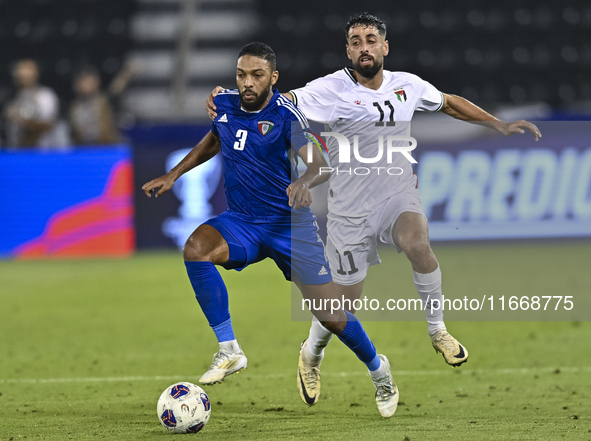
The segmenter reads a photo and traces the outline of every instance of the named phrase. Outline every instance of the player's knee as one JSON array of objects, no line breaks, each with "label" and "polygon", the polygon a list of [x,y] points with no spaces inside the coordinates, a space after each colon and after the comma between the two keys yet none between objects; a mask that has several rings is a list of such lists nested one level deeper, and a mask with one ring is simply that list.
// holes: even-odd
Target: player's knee
[{"label": "player's knee", "polygon": [[326,329],[334,334],[339,335],[343,332],[348,322],[344,321],[320,321],[320,322]]},{"label": "player's knee", "polygon": [[431,250],[428,238],[423,233],[418,232],[405,235],[399,240],[399,246],[405,253],[409,258],[417,257],[417,258],[423,255],[428,254],[432,251]]},{"label": "player's knee", "polygon": [[211,251],[208,246],[198,239],[192,236],[190,236],[186,242],[183,249],[183,256],[185,261],[212,261],[212,255]]}]

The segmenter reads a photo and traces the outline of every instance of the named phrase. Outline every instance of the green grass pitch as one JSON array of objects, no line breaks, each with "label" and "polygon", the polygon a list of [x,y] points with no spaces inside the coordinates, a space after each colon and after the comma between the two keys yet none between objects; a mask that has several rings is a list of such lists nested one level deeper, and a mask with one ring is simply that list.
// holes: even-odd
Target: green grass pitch
[{"label": "green grass pitch", "polygon": [[[319,403],[310,409],[298,397],[295,376],[300,342],[307,336],[308,323],[291,321],[289,285],[271,261],[265,261],[240,273],[221,270],[230,292],[230,304],[236,334],[249,359],[249,370],[226,379],[223,384],[206,388],[212,403],[212,417],[203,431],[195,436],[210,440],[316,439],[321,440],[500,440],[591,440],[591,327],[589,322],[448,322],[448,329],[470,350],[470,361],[459,369],[451,369],[431,347],[424,322],[368,322],[364,324],[378,351],[389,356],[402,399],[397,412],[391,419],[381,419],[375,406],[372,383],[361,363],[336,339],[328,346],[322,368],[322,394]],[[163,389],[176,381],[196,381],[207,368],[218,345],[194,299],[180,253],[150,253],[123,260],[0,262],[0,440],[89,440],[162,440],[172,436],[161,427],[156,415],[156,401]],[[587,291],[591,285],[589,244],[520,244],[508,245],[434,246],[444,274],[444,293],[453,291],[471,296],[473,292],[550,295]],[[407,299],[416,296],[407,259],[390,251],[382,253],[383,264]]]}]

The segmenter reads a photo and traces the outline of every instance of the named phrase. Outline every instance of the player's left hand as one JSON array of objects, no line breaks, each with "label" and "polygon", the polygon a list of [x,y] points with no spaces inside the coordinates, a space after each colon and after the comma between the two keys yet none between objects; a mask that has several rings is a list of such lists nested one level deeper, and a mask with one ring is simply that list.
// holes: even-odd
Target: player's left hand
[{"label": "player's left hand", "polygon": [[537,126],[530,122],[524,120],[520,120],[510,123],[505,123],[505,125],[501,131],[505,136],[510,136],[517,133],[520,134],[524,134],[525,130],[529,130],[533,134],[535,141],[538,141],[542,136],[540,131]]},{"label": "player's left hand", "polygon": [[171,189],[175,182],[175,180],[168,173],[147,183],[142,186],[142,190],[143,190],[147,197],[151,197],[153,190],[157,199],[160,196],[165,192]]},{"label": "player's left hand", "polygon": [[289,205],[294,211],[301,207],[309,207],[312,202],[312,196],[309,187],[307,183],[302,182],[298,179],[293,183],[288,186],[286,192],[289,198]]}]

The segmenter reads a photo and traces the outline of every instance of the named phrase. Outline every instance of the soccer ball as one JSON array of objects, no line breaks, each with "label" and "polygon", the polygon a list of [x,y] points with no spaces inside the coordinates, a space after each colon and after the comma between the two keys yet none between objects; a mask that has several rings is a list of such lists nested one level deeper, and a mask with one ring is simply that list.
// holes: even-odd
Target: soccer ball
[{"label": "soccer ball", "polygon": [[211,406],[209,398],[202,388],[194,384],[186,382],[174,384],[166,389],[161,395],[158,401],[157,408],[157,413],[161,423],[169,432],[178,433],[196,433],[203,429],[210,417],[211,411]]}]

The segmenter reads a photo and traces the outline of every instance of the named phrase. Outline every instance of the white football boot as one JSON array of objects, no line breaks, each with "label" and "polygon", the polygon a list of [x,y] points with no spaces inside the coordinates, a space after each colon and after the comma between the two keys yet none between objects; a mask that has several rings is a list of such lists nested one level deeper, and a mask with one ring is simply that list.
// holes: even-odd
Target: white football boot
[{"label": "white football boot", "polygon": [[399,392],[395,382],[393,380],[390,370],[390,364],[386,356],[379,354],[378,355],[382,362],[381,370],[383,367],[385,372],[383,376],[373,380],[376,388],[375,398],[378,409],[382,417],[388,418],[394,415],[395,411],[396,411],[399,399]]},{"label": "white football boot", "polygon": [[247,358],[241,349],[240,352],[232,353],[221,348],[216,354],[215,352],[210,368],[202,376],[199,380],[201,384],[208,385],[222,382],[224,378],[234,373],[238,373],[243,369],[247,369]]}]

